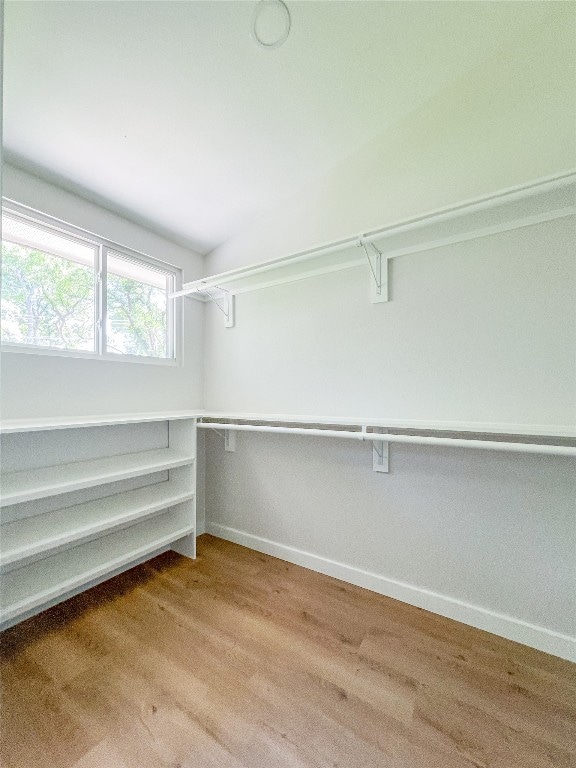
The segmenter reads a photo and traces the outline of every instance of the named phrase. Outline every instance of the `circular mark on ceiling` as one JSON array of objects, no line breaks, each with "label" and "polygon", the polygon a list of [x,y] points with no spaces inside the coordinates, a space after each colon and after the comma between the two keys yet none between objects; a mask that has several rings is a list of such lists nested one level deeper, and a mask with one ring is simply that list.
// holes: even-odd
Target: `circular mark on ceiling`
[{"label": "circular mark on ceiling", "polygon": [[271,49],[280,47],[287,40],[291,27],[291,17],[288,8],[283,0],[260,0],[255,7],[252,20],[251,37],[262,47]]}]

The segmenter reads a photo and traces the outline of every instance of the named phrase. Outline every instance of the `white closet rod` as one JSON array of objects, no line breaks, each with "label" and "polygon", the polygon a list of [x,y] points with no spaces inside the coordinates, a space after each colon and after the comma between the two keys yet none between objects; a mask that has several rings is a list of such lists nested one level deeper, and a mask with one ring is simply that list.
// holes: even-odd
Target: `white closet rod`
[{"label": "white closet rod", "polygon": [[[224,285],[232,279],[259,274],[284,265],[290,265],[311,259],[317,256],[323,256],[362,244],[368,244],[383,237],[408,232],[425,226],[451,220],[462,215],[491,209],[503,202],[511,203],[542,192],[547,192],[573,184],[576,176],[574,172],[544,178],[534,183],[520,185],[485,196],[431,211],[419,216],[367,231],[359,235],[350,236],[267,261],[236,268],[208,277],[203,278],[184,284],[181,290],[170,294],[170,299],[206,290],[206,288],[218,288],[220,282]],[[574,213],[574,207],[570,206],[563,211]],[[544,213],[542,220],[546,220],[551,217]],[[533,223],[541,217],[536,216]]]},{"label": "white closet rod", "polygon": [[364,441],[373,441],[391,443],[400,443],[472,448],[483,450],[495,450],[499,451],[576,457],[576,446],[566,446],[539,444],[506,442],[425,436],[388,434],[338,430],[258,425],[234,424],[217,422],[197,423],[198,428],[243,431],[306,435],[322,437],[336,437]]}]

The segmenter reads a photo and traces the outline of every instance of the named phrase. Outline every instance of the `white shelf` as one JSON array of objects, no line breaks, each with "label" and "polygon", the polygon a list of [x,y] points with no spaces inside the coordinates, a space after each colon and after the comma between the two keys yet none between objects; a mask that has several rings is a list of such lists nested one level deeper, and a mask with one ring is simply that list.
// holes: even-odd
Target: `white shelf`
[{"label": "white shelf", "polygon": [[96,426],[104,426],[161,421],[176,421],[196,418],[199,412],[185,411],[167,411],[165,412],[131,413],[109,414],[75,417],[62,417],[23,419],[11,419],[0,422],[0,434],[6,434],[26,432],[78,428]]},{"label": "white shelf", "polygon": [[285,424],[359,426],[368,426],[402,430],[480,434],[485,435],[494,435],[527,436],[558,438],[576,438],[576,425],[559,425],[525,424],[494,422],[414,420],[363,416],[330,416],[243,412],[207,412],[197,414],[199,419],[206,420],[253,422],[272,424]]},{"label": "white shelf", "polygon": [[414,218],[394,222],[368,232],[351,234],[340,239],[257,263],[247,265],[185,283],[180,291],[170,294],[172,298],[189,295],[208,301],[223,295],[236,295],[333,272],[362,266],[368,271],[368,260],[361,244],[374,243],[381,250],[385,262],[393,258],[432,251],[436,248],[477,239],[576,214],[574,196],[576,174],[572,172],[555,175],[428,212]]},{"label": "white shelf", "polygon": [[470,421],[465,422],[399,419],[368,416],[352,416],[308,415],[243,412],[225,412],[198,410],[197,411],[133,414],[112,414],[97,416],[67,418],[59,417],[48,419],[17,419],[0,422],[0,434],[5,434],[67,429],[95,426],[103,426],[160,421],[178,421],[190,419],[246,420],[250,421],[306,423],[311,424],[367,425],[403,429],[517,435],[526,435],[560,437],[576,437],[576,425],[555,425],[478,422]]},{"label": "white shelf", "polygon": [[194,528],[185,504],[171,509],[162,515],[70,549],[12,571],[2,577],[2,604],[1,623],[7,625],[15,618],[36,609],[137,560],[193,532]]},{"label": "white shelf", "polygon": [[131,478],[178,467],[193,463],[193,457],[170,448],[107,457],[88,461],[77,462],[29,470],[6,473],[2,477],[2,506],[34,500]]},{"label": "white shelf", "polygon": [[167,481],[47,513],[22,519],[3,525],[1,531],[0,566],[4,571],[19,567],[26,561],[51,556],[57,550],[83,542],[153,516],[170,507],[193,498],[194,492],[182,492],[182,487],[173,481]]}]

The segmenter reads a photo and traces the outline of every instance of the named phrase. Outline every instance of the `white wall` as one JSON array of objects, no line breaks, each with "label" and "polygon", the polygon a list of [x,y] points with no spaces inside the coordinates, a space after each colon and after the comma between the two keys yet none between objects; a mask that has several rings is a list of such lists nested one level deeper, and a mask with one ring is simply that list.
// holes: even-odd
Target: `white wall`
[{"label": "white wall", "polygon": [[573,520],[576,483],[574,460],[421,446],[391,446],[389,475],[372,472],[371,446],[335,439],[239,433],[235,453],[224,452],[222,439],[211,432],[207,437],[207,530],[213,534],[335,576],[518,641],[576,660],[575,645],[566,636],[576,638],[576,527]]},{"label": "white wall", "polygon": [[[573,426],[576,422],[576,267],[573,217],[392,260],[392,301],[387,304],[369,304],[367,271],[354,269],[237,296],[235,329],[225,329],[217,311],[206,309],[206,405],[209,410],[422,420],[489,422],[499,424]],[[207,530],[220,535],[565,656],[572,643],[554,634],[576,636],[576,547],[574,459],[392,445],[389,476],[371,471],[371,448],[342,441],[240,433],[235,453],[224,453],[221,438],[208,435],[206,487]]]},{"label": "white wall", "polygon": [[419,254],[395,258],[390,263],[391,302],[370,304],[368,267],[352,269],[237,296],[235,329],[225,329],[219,312],[208,307],[206,319],[206,409],[214,410],[433,421],[478,422],[502,424],[574,426],[576,419],[576,262],[573,245],[576,228],[572,217]]},{"label": "white wall", "polygon": [[[187,300],[184,304],[184,347],[183,364],[179,366],[157,365],[2,352],[2,418],[86,415],[108,413],[193,409],[202,407],[202,361],[203,307],[198,303]],[[184,281],[201,277],[203,261],[200,256],[106,210],[17,168],[5,165],[3,179],[3,195],[14,200],[182,269]]]},{"label": "white wall", "polygon": [[[236,328],[226,331],[216,309],[207,308],[205,404],[209,410],[562,426],[576,423],[576,268],[573,221],[567,219],[395,260],[391,264],[391,303],[369,304],[367,270],[350,270],[236,297]],[[576,572],[575,477],[573,460],[423,447],[392,446],[390,475],[372,473],[370,447],[343,441],[241,433],[234,453],[225,453],[219,436],[207,435],[206,492],[207,531],[575,660]],[[575,43],[573,13],[558,3],[549,23],[464,75],[415,114],[336,167],[331,174],[261,218],[209,256],[206,274],[288,253],[572,168],[576,165]]]}]

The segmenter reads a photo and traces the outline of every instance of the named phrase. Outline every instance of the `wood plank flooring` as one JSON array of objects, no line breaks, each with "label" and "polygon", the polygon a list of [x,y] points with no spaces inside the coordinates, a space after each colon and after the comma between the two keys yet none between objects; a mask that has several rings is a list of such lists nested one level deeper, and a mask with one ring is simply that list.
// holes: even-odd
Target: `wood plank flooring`
[{"label": "wood plank flooring", "polygon": [[193,562],[169,552],[2,634],[2,702],[1,765],[6,768],[570,768],[576,767],[576,665],[219,539],[203,535],[198,542],[199,558]]}]

